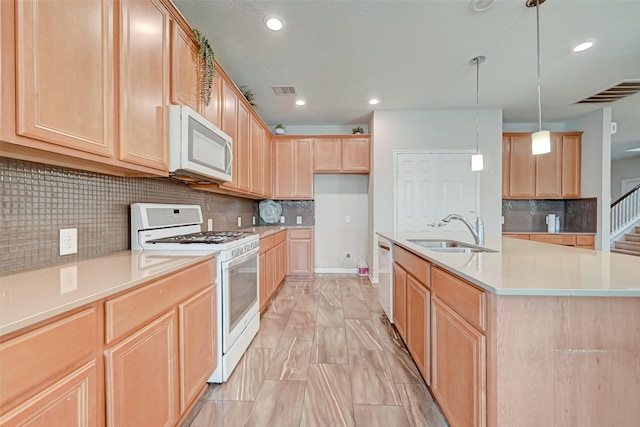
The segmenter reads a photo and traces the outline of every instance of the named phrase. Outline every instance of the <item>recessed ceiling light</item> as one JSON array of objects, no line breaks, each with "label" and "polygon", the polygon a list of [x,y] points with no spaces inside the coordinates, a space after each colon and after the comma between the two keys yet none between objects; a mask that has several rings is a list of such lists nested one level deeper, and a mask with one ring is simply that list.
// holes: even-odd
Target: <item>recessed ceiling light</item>
[{"label": "recessed ceiling light", "polygon": [[581,52],[586,50],[592,47],[593,46],[593,42],[584,42],[577,45],[572,49],[574,53],[575,52]]},{"label": "recessed ceiling light", "polygon": [[296,105],[301,106],[305,105],[307,103],[303,100],[297,100],[296,103]]},{"label": "recessed ceiling light", "polygon": [[640,147],[636,147],[636,148],[627,149],[626,152],[640,152]]},{"label": "recessed ceiling light", "polygon": [[378,104],[379,102],[379,100],[375,98],[369,100],[369,104],[374,105]]},{"label": "recessed ceiling light", "polygon": [[274,31],[278,31],[282,29],[283,27],[283,21],[279,18],[271,16],[270,16],[265,19],[266,26],[271,30]]}]

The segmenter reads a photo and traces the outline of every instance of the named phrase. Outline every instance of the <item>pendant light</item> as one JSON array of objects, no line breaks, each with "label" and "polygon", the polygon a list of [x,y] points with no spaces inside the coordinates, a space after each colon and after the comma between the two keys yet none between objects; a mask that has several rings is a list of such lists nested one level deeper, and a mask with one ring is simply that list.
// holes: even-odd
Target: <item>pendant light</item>
[{"label": "pendant light", "polygon": [[527,0],[526,5],[528,7],[536,7],[536,17],[537,49],[537,80],[538,102],[539,131],[532,134],[532,154],[535,155],[548,153],[551,151],[550,132],[542,129],[541,108],[541,87],[540,64],[540,40],[539,17],[539,5],[543,3],[546,0]]},{"label": "pendant light", "polygon": [[479,65],[486,60],[486,56],[478,56],[471,59],[470,63],[476,65],[477,76],[476,81],[476,153],[471,158],[471,171],[483,171],[483,155],[479,153]]}]

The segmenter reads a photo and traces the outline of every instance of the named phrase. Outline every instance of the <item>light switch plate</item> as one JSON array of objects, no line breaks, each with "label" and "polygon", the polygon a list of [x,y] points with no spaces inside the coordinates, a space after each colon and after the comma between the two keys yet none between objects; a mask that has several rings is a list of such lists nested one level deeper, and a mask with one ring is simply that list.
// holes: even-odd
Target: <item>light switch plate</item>
[{"label": "light switch plate", "polygon": [[207,229],[208,231],[212,231],[213,229],[213,221],[212,219],[208,219],[207,222]]},{"label": "light switch plate", "polygon": [[301,223],[302,225],[302,216],[296,216],[296,224],[300,225]]}]

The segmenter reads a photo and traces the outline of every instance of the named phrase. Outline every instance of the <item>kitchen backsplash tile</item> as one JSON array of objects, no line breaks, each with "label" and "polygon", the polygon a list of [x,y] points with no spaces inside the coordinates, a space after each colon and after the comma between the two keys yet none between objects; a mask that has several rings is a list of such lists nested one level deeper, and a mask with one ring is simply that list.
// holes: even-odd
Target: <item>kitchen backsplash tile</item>
[{"label": "kitchen backsplash tile", "polygon": [[561,232],[597,232],[597,198],[584,198],[586,199],[564,200],[502,200],[502,214],[504,218],[503,232],[547,232],[545,219],[548,214],[557,214],[560,218]]},{"label": "kitchen backsplash tile", "polygon": [[[244,227],[251,225],[252,217],[257,211],[257,201],[191,190],[182,183],[165,178],[124,178],[57,167],[0,157],[0,194],[2,202],[2,211],[0,215],[0,276],[104,255],[129,248],[129,204],[137,202],[198,204],[202,206],[204,219],[212,218],[214,230],[237,229],[237,219],[240,215]],[[78,254],[59,256],[59,228],[78,228]]]},{"label": "kitchen backsplash tile", "polygon": [[[302,221],[300,225],[309,226],[315,225],[315,204],[313,200],[298,200],[294,201],[290,200],[274,200],[282,207],[282,212],[281,216],[284,216],[285,220],[285,225],[297,225],[297,216],[300,216]],[[265,222],[259,215],[259,207],[256,203],[256,216],[259,220],[257,225],[272,225]]]}]

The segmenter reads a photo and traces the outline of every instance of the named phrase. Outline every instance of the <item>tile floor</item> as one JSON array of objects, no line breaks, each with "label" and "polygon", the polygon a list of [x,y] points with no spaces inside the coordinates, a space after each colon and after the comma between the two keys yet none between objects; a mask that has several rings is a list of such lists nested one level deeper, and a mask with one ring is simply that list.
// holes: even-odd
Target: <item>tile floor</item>
[{"label": "tile floor", "polygon": [[182,426],[192,427],[217,426],[225,427],[248,426],[291,427],[295,426],[446,427],[447,423],[426,387],[402,340],[387,319],[378,303],[377,289],[370,282],[355,275],[317,275],[313,282],[286,281],[261,320],[261,329],[227,383],[210,386]]}]

